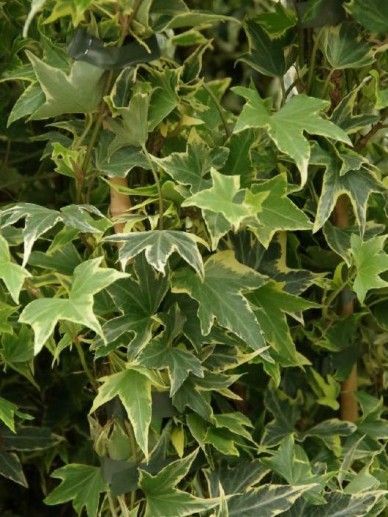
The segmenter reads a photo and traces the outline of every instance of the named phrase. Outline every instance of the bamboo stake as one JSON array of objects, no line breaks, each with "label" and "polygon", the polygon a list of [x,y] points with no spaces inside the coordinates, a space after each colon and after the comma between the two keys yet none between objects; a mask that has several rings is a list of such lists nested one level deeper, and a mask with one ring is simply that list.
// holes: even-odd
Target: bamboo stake
[{"label": "bamboo stake", "polygon": [[[127,178],[115,177],[110,180],[112,185],[110,189],[110,214],[113,218],[123,216],[131,207],[131,202],[129,196],[125,194],[118,192],[113,186],[122,187],[128,187]],[[114,226],[115,233],[123,233],[125,225],[125,222],[117,222]]]},{"label": "bamboo stake", "polygon": [[[341,383],[340,408],[341,419],[354,422],[358,419],[358,404],[356,395],[358,384],[357,367],[357,363],[355,363],[347,379]],[[347,197],[343,195],[338,198],[335,208],[334,217],[335,224],[340,228],[347,228],[349,224],[349,201]],[[340,315],[347,316],[353,314],[354,308],[354,303],[352,298],[346,295],[348,294],[345,289],[341,294],[341,303],[338,311]]]}]

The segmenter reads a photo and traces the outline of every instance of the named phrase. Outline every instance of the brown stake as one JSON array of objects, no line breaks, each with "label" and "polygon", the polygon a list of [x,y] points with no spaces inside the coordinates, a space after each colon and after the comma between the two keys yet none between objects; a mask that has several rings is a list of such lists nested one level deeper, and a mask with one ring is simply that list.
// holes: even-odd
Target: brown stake
[{"label": "brown stake", "polygon": [[[356,395],[358,385],[357,372],[357,363],[355,363],[347,379],[343,382],[341,386],[340,407],[341,419],[354,422],[358,419],[358,405]],[[338,198],[335,208],[334,217],[335,224],[340,228],[346,228],[349,224],[349,216],[350,204],[347,196],[343,195]],[[354,308],[354,304],[353,299],[346,296],[346,292],[342,292],[341,301],[339,310],[339,314],[346,316],[353,314]]]},{"label": "brown stake", "polygon": [[[112,185],[110,189],[110,214],[112,218],[119,217],[125,214],[131,207],[131,202],[129,196],[125,194],[118,192],[113,186],[122,187],[128,187],[127,178],[115,177],[111,181]],[[115,233],[122,233],[124,229],[125,223],[123,222],[117,222],[114,226]]]}]

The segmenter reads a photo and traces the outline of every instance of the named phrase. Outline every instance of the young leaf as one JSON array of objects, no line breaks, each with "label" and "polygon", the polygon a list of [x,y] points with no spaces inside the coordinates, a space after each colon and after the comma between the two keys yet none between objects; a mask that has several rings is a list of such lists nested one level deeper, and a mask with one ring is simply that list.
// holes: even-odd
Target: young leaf
[{"label": "young leaf", "polygon": [[52,333],[58,321],[65,320],[88,327],[102,337],[104,337],[100,324],[93,311],[94,295],[117,280],[128,276],[110,268],[100,268],[101,257],[83,262],[74,270],[73,281],[68,298],[40,298],[29,303],[24,309],[19,318],[19,322],[31,325],[35,333],[34,346],[35,354],[39,353],[45,343]]},{"label": "young leaf", "polygon": [[93,112],[97,107],[102,97],[102,91],[103,85],[101,80],[104,70],[95,66],[84,62],[76,61],[73,64],[69,75],[59,68],[52,67],[28,51],[28,56],[32,64],[35,73],[46,99],[45,103],[42,105],[32,114],[31,119],[36,120],[54,117],[67,113],[86,113]]},{"label": "young leaf", "polygon": [[198,452],[194,452],[181,460],[174,461],[162,469],[158,474],[154,476],[143,470],[141,472],[139,484],[145,494],[146,500],[146,506],[145,517],[184,517],[213,508],[219,503],[218,499],[206,499],[200,498],[176,488],[176,486],[182,478],[186,476]]},{"label": "young leaf", "polygon": [[146,457],[148,456],[148,437],[149,427],[151,420],[152,403],[151,394],[151,382],[148,376],[136,369],[127,369],[118,373],[101,378],[102,384],[99,389],[90,411],[92,413],[102,405],[108,402],[118,395],[124,406],[133,429],[136,441]]},{"label": "young leaf", "polygon": [[382,279],[379,275],[388,270],[388,254],[384,250],[384,245],[387,238],[386,235],[374,237],[368,240],[364,241],[357,235],[353,234],[351,238],[351,252],[353,257],[353,261],[356,269],[356,276],[353,284],[353,288],[356,293],[360,303],[364,303],[367,292],[371,289],[378,289],[388,286],[388,282]]},{"label": "young leaf", "polygon": [[71,501],[75,511],[80,516],[84,507],[88,517],[97,517],[100,494],[108,489],[102,475],[101,468],[92,466],[77,464],[69,464],[52,472],[52,477],[62,480],[60,484],[45,498],[44,502],[48,505],[56,505]]},{"label": "young leaf", "polygon": [[30,275],[26,269],[12,262],[7,241],[0,234],[0,279],[2,279],[13,300],[17,304],[19,301],[19,295],[23,285],[25,278],[29,277]]},{"label": "young leaf", "polygon": [[266,103],[255,90],[243,87],[233,87],[233,91],[247,100],[236,123],[234,132],[240,132],[247,128],[263,128],[267,130],[269,135],[279,149],[294,160],[297,165],[301,175],[301,183],[303,187],[307,180],[307,171],[310,155],[310,145],[303,132],[314,135],[318,135],[350,144],[350,139],[342,129],[320,115],[320,112],[327,108],[329,104],[327,101],[300,94],[293,97],[277,112],[271,113]]},{"label": "young leaf", "polygon": [[265,344],[261,329],[247,300],[243,293],[252,290],[256,289],[265,283],[265,278],[251,269],[237,262],[232,251],[224,251],[211,256],[206,262],[204,281],[194,274],[186,270],[176,273],[173,279],[173,292],[186,293],[199,302],[198,314],[201,324],[202,333],[208,336],[217,318],[217,323],[234,333],[247,343],[252,349],[257,350]]},{"label": "young leaf", "polygon": [[147,261],[158,271],[165,275],[165,268],[169,257],[176,252],[196,271],[198,275],[203,276],[203,265],[202,258],[197,246],[199,242],[206,245],[203,241],[194,235],[182,231],[166,230],[155,230],[147,232],[136,232],[125,234],[119,234],[105,238],[105,241],[123,243],[119,250],[119,256],[123,269],[128,261],[144,251]]},{"label": "young leaf", "polygon": [[211,170],[212,183],[212,187],[201,191],[186,199],[182,204],[183,207],[190,206],[196,206],[206,211],[210,211],[216,214],[220,214],[232,225],[237,229],[241,222],[246,218],[260,211],[261,204],[268,194],[263,192],[254,195],[248,191],[244,194],[244,190],[240,189],[240,176],[228,176],[221,174],[214,169]]}]

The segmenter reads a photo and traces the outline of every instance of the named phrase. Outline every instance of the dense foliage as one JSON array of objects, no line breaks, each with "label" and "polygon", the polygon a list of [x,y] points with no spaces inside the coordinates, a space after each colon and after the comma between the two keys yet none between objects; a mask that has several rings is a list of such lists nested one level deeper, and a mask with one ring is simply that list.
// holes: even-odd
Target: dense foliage
[{"label": "dense foliage", "polygon": [[388,464],[384,443],[388,436],[382,396],[387,384],[388,300],[387,210],[388,3],[381,0],[314,0],[284,3],[266,0],[10,0],[0,2],[1,53],[0,136],[1,141],[0,284],[0,512],[2,516],[73,515],[131,517],[231,516],[375,516],[385,511]]}]

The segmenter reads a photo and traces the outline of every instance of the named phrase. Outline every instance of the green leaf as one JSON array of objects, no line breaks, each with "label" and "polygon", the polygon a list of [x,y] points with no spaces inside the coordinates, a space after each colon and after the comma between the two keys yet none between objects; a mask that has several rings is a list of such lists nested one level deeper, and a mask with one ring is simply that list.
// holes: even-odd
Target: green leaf
[{"label": "green leaf", "polygon": [[310,146],[308,140],[304,137],[304,132],[314,135],[324,136],[331,139],[351,144],[348,136],[342,129],[320,115],[321,111],[325,110],[329,105],[328,101],[307,96],[302,94],[293,97],[278,111],[272,114],[265,102],[255,90],[243,87],[233,87],[233,91],[247,100],[233,130],[237,133],[248,128],[264,128],[279,149],[281,151],[292,158],[296,163],[300,172],[302,186],[307,182],[307,170],[310,157]]},{"label": "green leaf", "polygon": [[0,419],[11,431],[15,432],[15,424],[14,419],[17,412],[17,406],[0,396]]},{"label": "green leaf", "polygon": [[274,419],[266,425],[262,441],[268,446],[279,444],[283,438],[295,432],[294,428],[299,416],[299,411],[295,403],[279,390],[268,389],[265,393],[264,400],[266,409],[271,412],[274,417]]},{"label": "green leaf", "polygon": [[54,446],[58,442],[58,438],[53,435],[50,429],[46,427],[21,426],[17,428],[16,433],[5,430],[0,430],[0,437],[5,449],[16,451],[38,451],[48,449]]},{"label": "green leaf", "polygon": [[221,485],[226,495],[242,493],[253,486],[259,483],[264,476],[268,473],[268,469],[262,465],[261,461],[256,459],[251,461],[243,458],[239,458],[233,463],[223,461],[213,469],[204,470],[208,482],[210,495],[214,497],[219,495],[219,486]]},{"label": "green leaf", "polygon": [[170,396],[173,397],[191,373],[199,377],[203,377],[204,375],[201,363],[192,353],[182,348],[172,347],[168,341],[162,337],[156,339],[149,344],[139,358],[139,363],[147,368],[162,369],[168,368],[170,380]]},{"label": "green leaf", "polygon": [[71,501],[77,515],[81,515],[83,509],[85,507],[88,517],[96,517],[98,511],[100,494],[108,489],[103,479],[100,467],[77,464],[69,464],[56,470],[52,473],[52,477],[62,480],[60,484],[45,498],[44,502],[48,505],[53,505],[62,504]]},{"label": "green leaf", "polygon": [[176,485],[187,475],[192,464],[198,452],[194,452],[181,460],[174,461],[162,469],[158,474],[154,476],[143,470],[141,471],[139,484],[145,495],[146,499],[146,506],[145,517],[182,517],[187,516],[213,508],[219,503],[218,499],[206,499],[200,498],[176,488]]},{"label": "green leaf", "polygon": [[283,478],[292,486],[296,487],[299,486],[312,485],[312,489],[307,492],[304,496],[316,503],[324,503],[325,499],[319,494],[322,492],[327,481],[324,476],[313,474],[311,465],[307,455],[303,448],[299,445],[295,445],[293,436],[290,435],[283,439],[278,449],[271,458],[265,458],[262,460],[266,466]]},{"label": "green leaf", "polygon": [[344,5],[345,7],[352,16],[364,27],[371,32],[376,33],[386,34],[388,30],[388,4],[379,0],[352,0]]},{"label": "green leaf", "polygon": [[266,341],[273,346],[279,361],[284,366],[293,366],[305,364],[309,364],[309,361],[297,352],[287,323],[286,314],[294,316],[305,310],[318,307],[315,303],[309,301],[284,291],[281,285],[271,281],[258,289],[248,297],[254,307],[254,312],[259,323],[263,331]]},{"label": "green leaf", "polygon": [[24,250],[23,263],[23,267],[27,264],[34,242],[41,236],[61,220],[59,212],[41,206],[28,203],[23,203],[15,205],[0,212],[1,225],[3,228],[16,223],[23,218],[25,219],[25,224],[23,230]]},{"label": "green leaf", "polygon": [[58,116],[67,113],[89,113],[95,111],[102,98],[102,93],[103,85],[101,80],[104,70],[84,62],[76,61],[73,63],[69,76],[61,69],[53,67],[49,65],[28,51],[28,56],[33,67],[35,73],[46,99],[45,103],[38,108],[31,116],[31,120],[45,119]]},{"label": "green leaf", "polygon": [[196,243],[206,244],[200,239],[194,235],[182,231],[166,230],[154,230],[147,232],[136,232],[125,234],[120,234],[105,238],[105,241],[122,243],[119,250],[119,258],[123,268],[128,261],[144,251],[146,259],[155,269],[165,275],[165,269],[168,259],[175,251],[196,271],[198,275],[203,276],[203,265],[202,258]]},{"label": "green leaf", "polygon": [[334,27],[325,27],[323,35],[322,46],[323,52],[327,60],[332,68],[338,70],[353,68],[359,68],[373,64],[374,58],[369,45],[360,41],[359,35],[359,31],[349,24],[344,23]]},{"label": "green leaf", "polygon": [[100,268],[102,257],[82,262],[74,271],[73,280],[68,298],[40,298],[29,303],[24,309],[19,317],[19,321],[31,325],[35,333],[34,345],[35,355],[40,351],[52,333],[58,321],[65,320],[88,327],[102,337],[104,337],[102,329],[93,311],[94,295],[119,279],[128,276],[110,268]]},{"label": "green leaf", "polygon": [[45,102],[45,96],[42,90],[39,86],[34,83],[32,83],[25,89],[14,105],[9,115],[7,122],[7,126],[9,126],[16,121],[33,113]]},{"label": "green leaf", "polygon": [[282,36],[291,28],[295,26],[298,20],[294,11],[286,8],[281,3],[277,3],[272,6],[273,10],[260,13],[254,18],[259,24],[267,33],[267,34],[273,38],[278,38]]},{"label": "green leaf", "polygon": [[120,116],[119,122],[115,119],[108,121],[108,128],[115,134],[114,139],[108,148],[112,154],[122,147],[133,146],[139,148],[145,146],[148,136],[148,116],[150,101],[151,86],[147,83],[137,83],[136,87],[133,92],[127,105],[122,105],[116,97],[116,93],[120,88],[120,81],[125,82],[127,70],[125,68],[121,76],[117,79],[115,88],[108,100],[113,113]]},{"label": "green leaf", "polygon": [[0,277],[3,281],[13,300],[17,305],[19,302],[19,295],[25,279],[26,278],[31,276],[25,268],[18,265],[11,261],[11,257],[7,241],[0,234]]},{"label": "green leaf", "polygon": [[285,42],[281,39],[272,39],[264,29],[260,25],[260,17],[246,21],[246,32],[250,46],[250,50],[249,54],[243,56],[240,60],[246,63],[255,70],[266,76],[275,77],[282,77],[286,72],[290,65],[285,58]]},{"label": "green leaf", "polygon": [[267,193],[267,197],[262,202],[260,212],[257,214],[256,219],[250,219],[246,224],[256,236],[263,246],[268,247],[272,238],[277,231],[308,230],[312,228],[312,224],[304,212],[297,207],[287,196],[287,182],[286,175],[281,174],[271,179],[253,185],[251,189],[254,195],[261,193]]},{"label": "green leaf", "polygon": [[229,517],[236,517],[240,516],[249,517],[271,517],[282,514],[292,506],[295,502],[305,491],[310,489],[312,485],[302,486],[292,486],[271,484],[268,484],[252,489],[243,494],[232,497],[228,502]]},{"label": "green leaf", "polygon": [[339,404],[337,400],[340,393],[340,387],[339,383],[335,380],[333,376],[327,374],[327,382],[324,377],[325,376],[320,375],[317,371],[312,368],[309,368],[307,376],[307,380],[314,393],[318,397],[316,401],[317,403],[322,405],[327,406],[335,410],[339,409]]},{"label": "green leaf", "polygon": [[261,329],[247,300],[243,293],[257,288],[263,285],[265,279],[253,270],[237,262],[232,251],[224,251],[211,256],[205,263],[205,274],[203,282],[197,275],[184,270],[175,274],[173,281],[173,292],[186,293],[199,302],[198,314],[201,324],[202,333],[208,336],[217,318],[217,323],[237,335],[253,349],[257,350],[265,344]]},{"label": "green leaf", "polygon": [[361,164],[355,170],[348,170],[345,174],[341,175],[341,168],[344,163],[345,157],[337,152],[333,146],[324,148],[314,143],[312,154],[311,163],[314,164],[324,166],[326,170],[324,175],[321,193],[319,199],[313,232],[317,232],[325,223],[329,219],[330,215],[334,208],[337,200],[342,194],[346,194],[350,200],[358,223],[363,231],[366,223],[366,213],[368,200],[371,193],[383,191],[383,187],[374,174]]},{"label": "green leaf", "polygon": [[143,373],[139,370],[129,368],[118,373],[101,378],[102,385],[100,386],[96,397],[93,402],[90,412],[94,412],[102,405],[108,402],[118,396],[124,406],[133,429],[136,441],[147,458],[148,454],[148,435],[151,418],[152,407],[151,390],[151,382],[148,376]]},{"label": "green leaf", "polygon": [[17,455],[16,454],[4,451],[5,452],[0,452],[0,475],[26,488],[29,486],[25,477],[21,463]]},{"label": "green leaf", "polygon": [[156,274],[143,257],[137,257],[134,262],[134,268],[137,279],[127,278],[117,281],[107,289],[116,310],[121,311],[121,316],[109,319],[103,326],[103,332],[109,345],[105,344],[100,338],[95,345],[96,349],[96,358],[105,356],[112,350],[123,343],[127,348],[128,357],[134,359],[149,341],[152,337],[152,329],[155,323],[155,316],[161,303],[167,292],[169,279],[167,275]]},{"label": "green leaf", "polygon": [[357,235],[353,234],[351,238],[351,251],[356,271],[356,276],[353,284],[353,288],[356,293],[360,303],[364,303],[367,292],[371,289],[376,289],[383,288],[388,286],[388,282],[380,277],[381,274],[388,270],[388,254],[384,251],[384,246],[387,236],[377,236],[364,241]]},{"label": "green leaf", "polygon": [[[327,504],[319,507],[319,517],[363,517],[368,514],[380,499],[384,497],[384,491],[370,491],[364,494],[363,493],[350,495],[342,492],[334,491],[326,495]],[[310,507],[306,513],[306,517],[316,517],[317,513],[317,507]]]},{"label": "green leaf", "polygon": [[195,142],[187,145],[186,153],[172,153],[168,156],[162,159],[153,157],[153,160],[175,181],[180,184],[190,186],[190,192],[194,194],[209,187],[211,184],[210,178],[205,178],[212,168],[219,168],[223,166],[228,156],[229,150],[223,147],[210,148],[201,142]]},{"label": "green leaf", "polygon": [[183,207],[190,206],[196,206],[204,210],[220,214],[232,225],[237,228],[246,217],[255,215],[255,213],[260,211],[261,203],[268,193],[261,193],[253,195],[240,189],[240,176],[227,176],[218,172],[214,169],[211,170],[212,183],[212,187],[208,189],[198,192],[185,200],[182,204]]}]

